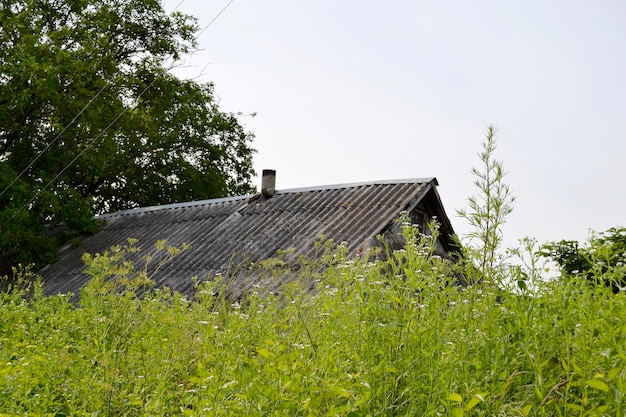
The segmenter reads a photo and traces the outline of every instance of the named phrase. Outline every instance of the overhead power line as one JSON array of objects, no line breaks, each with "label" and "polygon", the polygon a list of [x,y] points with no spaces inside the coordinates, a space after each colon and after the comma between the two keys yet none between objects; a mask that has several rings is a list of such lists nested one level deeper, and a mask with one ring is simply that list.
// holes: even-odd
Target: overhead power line
[{"label": "overhead power line", "polygon": [[[105,79],[105,83],[101,89],[86,103],[76,115],[46,147],[38,153],[32,161],[0,192],[0,197],[3,195],[38,161],[43,155],[69,128],[80,116],[111,83],[111,81]],[[183,4],[185,0],[181,0],[177,6],[173,9],[173,13]],[[62,172],[63,172],[68,168],[64,168]]]},{"label": "overhead power line", "polygon": [[78,118],[89,106],[110,84],[110,80],[105,80],[105,83],[101,89],[97,93],[76,115],[62,130],[43,150],[39,152],[35,158],[21,171],[19,175],[8,184],[0,193],[0,197],[11,188],[13,184],[21,178],[44,154],[63,134]]},{"label": "overhead power line", "polygon": [[218,19],[221,15],[234,1],[235,0],[230,0],[214,18],[197,34],[195,38],[196,40]]},{"label": "overhead power line", "polygon": [[[68,169],[99,139],[130,109],[124,108],[103,130],[99,135],[89,141],[86,147],[77,155],[51,180],[44,186],[38,190],[31,200],[14,213],[4,224],[5,225],[12,221],[21,211],[29,207],[40,195],[44,191],[48,188]],[[3,190],[0,196],[6,192],[41,156],[71,125],[100,94],[110,83],[109,82],[87,103],[75,117],[62,131],[54,140],[54,141],[38,154],[34,160]],[[223,13],[235,0],[230,0],[200,32],[195,36],[194,40],[198,39]],[[156,78],[136,97],[139,98],[149,90],[156,82]],[[183,4],[185,0],[181,0],[173,11],[175,11]],[[175,63],[175,60],[170,66],[165,69],[166,72],[172,69]]]}]

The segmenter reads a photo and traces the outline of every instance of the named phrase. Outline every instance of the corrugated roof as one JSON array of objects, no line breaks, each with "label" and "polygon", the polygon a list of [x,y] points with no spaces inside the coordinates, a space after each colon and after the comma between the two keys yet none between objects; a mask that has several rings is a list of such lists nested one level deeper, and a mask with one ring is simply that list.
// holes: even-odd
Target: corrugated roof
[{"label": "corrugated roof", "polygon": [[[169,245],[180,246],[184,241],[192,246],[153,276],[157,287],[165,286],[186,294],[193,293],[193,277],[203,280],[224,272],[235,259],[245,258],[255,262],[275,256],[279,250],[295,249],[295,256],[314,257],[317,243],[322,235],[335,241],[348,243],[349,253],[353,254],[373,239],[395,220],[401,211],[411,209],[428,193],[433,193],[439,202],[435,178],[395,180],[366,183],[333,185],[277,191],[273,197],[243,196],[143,208],[118,212],[99,217],[107,222],[100,232],[88,238],[78,247],[65,250],[57,263],[48,266],[41,271],[45,293],[76,293],[88,281],[81,258],[82,253],[103,253],[113,245],[125,243],[128,237],[139,239],[138,245],[146,252],[153,249],[157,240],[166,239]],[[452,231],[445,213],[440,213],[448,228]]]}]

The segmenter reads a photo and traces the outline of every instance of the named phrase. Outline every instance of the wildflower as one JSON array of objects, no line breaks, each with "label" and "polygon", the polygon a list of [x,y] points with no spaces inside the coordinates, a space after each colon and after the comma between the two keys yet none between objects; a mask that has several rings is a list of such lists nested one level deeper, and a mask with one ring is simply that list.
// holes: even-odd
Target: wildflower
[{"label": "wildflower", "polygon": [[331,288],[326,291],[325,292],[326,295],[333,296],[337,294],[339,290],[337,289],[339,288]]}]

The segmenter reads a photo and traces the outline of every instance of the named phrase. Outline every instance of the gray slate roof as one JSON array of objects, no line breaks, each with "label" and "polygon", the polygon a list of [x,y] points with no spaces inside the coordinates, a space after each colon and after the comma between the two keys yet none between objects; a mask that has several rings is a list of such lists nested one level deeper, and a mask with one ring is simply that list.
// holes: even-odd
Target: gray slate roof
[{"label": "gray slate roof", "polygon": [[80,246],[62,248],[59,261],[41,270],[45,293],[77,293],[88,280],[81,257],[83,253],[103,253],[113,245],[124,244],[129,237],[139,239],[138,245],[145,252],[152,250],[157,239],[166,239],[169,245],[180,246],[184,241],[192,246],[152,276],[157,287],[165,286],[185,294],[194,293],[193,277],[203,280],[225,273],[235,260],[245,258],[255,262],[275,256],[278,250],[295,249],[294,256],[315,257],[316,243],[322,235],[337,242],[347,242],[351,257],[373,245],[377,236],[393,225],[400,212],[409,211],[428,200],[429,210],[434,211],[442,225],[442,235],[450,242],[449,236],[454,233],[436,191],[436,178],[382,181],[367,183],[335,185],[277,191],[273,197],[267,198],[260,194],[158,206],[122,211],[100,216],[106,223],[100,232],[84,239]]}]

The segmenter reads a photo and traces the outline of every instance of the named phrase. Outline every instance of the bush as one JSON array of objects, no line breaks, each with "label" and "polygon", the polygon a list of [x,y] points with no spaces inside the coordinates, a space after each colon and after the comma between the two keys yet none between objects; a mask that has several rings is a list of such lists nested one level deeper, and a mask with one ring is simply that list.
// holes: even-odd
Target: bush
[{"label": "bush", "polygon": [[588,283],[604,285],[611,288],[615,293],[625,289],[626,285],[626,227],[615,227],[599,233],[592,232],[587,244],[581,247],[577,241],[564,240],[546,244],[543,248],[543,254],[551,258],[558,263],[562,271],[562,279],[567,280],[574,276],[582,276]]}]

